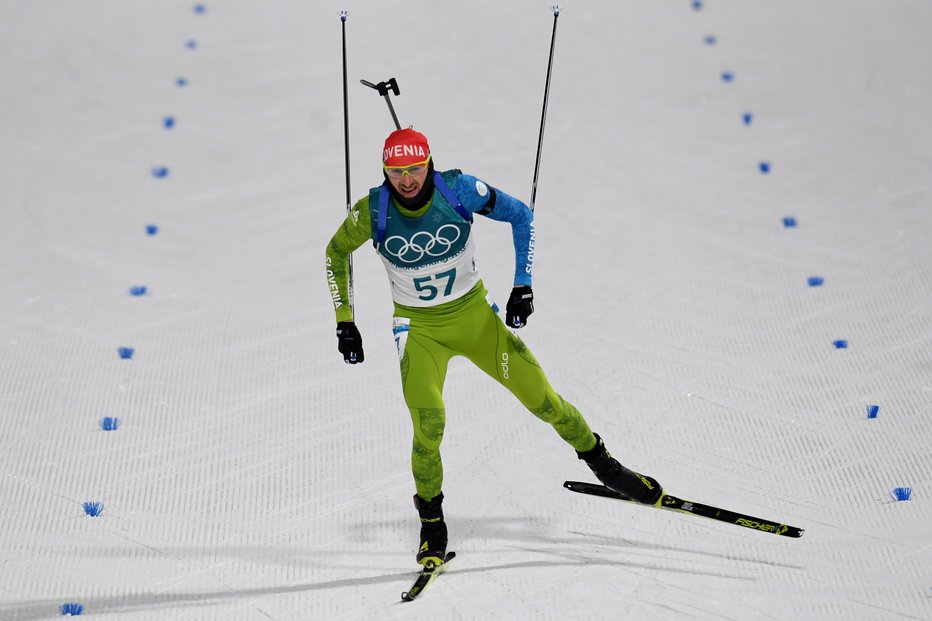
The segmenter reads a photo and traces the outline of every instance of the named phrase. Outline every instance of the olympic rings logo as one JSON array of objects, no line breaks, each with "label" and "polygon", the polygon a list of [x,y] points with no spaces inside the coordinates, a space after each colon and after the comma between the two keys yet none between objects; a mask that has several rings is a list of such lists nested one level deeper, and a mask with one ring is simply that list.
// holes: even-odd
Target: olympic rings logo
[{"label": "olympic rings logo", "polygon": [[387,238],[384,244],[385,252],[405,263],[415,263],[423,259],[425,255],[433,257],[439,257],[449,252],[452,246],[461,237],[461,230],[453,224],[446,224],[437,229],[435,234],[425,231],[420,231],[414,234],[409,241],[398,235]]}]

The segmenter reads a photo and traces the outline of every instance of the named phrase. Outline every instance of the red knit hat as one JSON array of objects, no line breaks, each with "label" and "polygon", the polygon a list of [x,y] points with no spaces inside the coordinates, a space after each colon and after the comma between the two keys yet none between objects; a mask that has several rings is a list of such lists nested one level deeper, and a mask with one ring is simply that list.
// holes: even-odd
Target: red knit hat
[{"label": "red knit hat", "polygon": [[391,167],[407,166],[427,161],[430,155],[429,143],[424,135],[410,127],[392,132],[385,141],[383,152],[383,164]]}]

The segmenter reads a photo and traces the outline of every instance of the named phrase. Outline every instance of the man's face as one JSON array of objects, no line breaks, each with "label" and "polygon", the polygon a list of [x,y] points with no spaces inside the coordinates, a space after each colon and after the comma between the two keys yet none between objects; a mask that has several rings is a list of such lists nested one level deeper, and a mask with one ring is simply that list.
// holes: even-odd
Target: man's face
[{"label": "man's face", "polygon": [[385,167],[385,172],[390,182],[399,195],[407,199],[414,198],[425,184],[429,168],[428,161],[404,167]]}]

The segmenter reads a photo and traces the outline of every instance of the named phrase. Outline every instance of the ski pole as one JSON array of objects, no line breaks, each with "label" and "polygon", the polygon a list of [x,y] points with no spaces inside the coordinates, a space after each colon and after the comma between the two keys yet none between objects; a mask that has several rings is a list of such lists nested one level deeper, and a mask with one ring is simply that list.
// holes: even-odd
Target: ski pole
[{"label": "ski pole", "polygon": [[[346,22],[348,18],[348,11],[342,9],[341,13],[342,35],[343,92],[344,131],[345,155],[346,197],[346,215],[349,216],[351,211],[350,157],[349,144],[348,90],[347,63],[346,36]],[[348,258],[348,292],[350,309],[354,312],[353,277],[353,267],[352,252]]]},{"label": "ski pole", "polygon": [[552,8],[554,15],[553,27],[546,81],[539,137],[534,175],[532,187],[532,193],[529,207],[533,212],[535,205],[536,195],[542,149],[542,145],[547,111],[552,70],[557,26],[557,22],[561,9],[559,5],[554,5]]},{"label": "ski pole", "polygon": [[375,84],[366,80],[361,80],[362,84],[378,91],[385,99],[397,130],[402,128],[401,127],[392,104],[389,91],[393,91],[396,96],[400,96],[400,90],[394,77],[386,81]]}]

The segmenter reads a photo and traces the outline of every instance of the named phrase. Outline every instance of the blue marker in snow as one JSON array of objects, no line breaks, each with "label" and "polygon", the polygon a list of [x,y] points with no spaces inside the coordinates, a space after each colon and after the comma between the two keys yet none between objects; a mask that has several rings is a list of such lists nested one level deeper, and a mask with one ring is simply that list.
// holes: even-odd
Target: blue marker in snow
[{"label": "blue marker in snow", "polygon": [[194,12],[197,14],[202,14],[206,13],[206,6],[203,4],[198,3],[194,7]]},{"label": "blue marker in snow", "polygon": [[176,122],[174,116],[166,116],[163,120],[163,126],[167,129],[172,129],[175,125]]},{"label": "blue marker in snow", "polygon": [[83,612],[84,608],[83,604],[71,602],[69,603],[65,603],[60,606],[61,615],[66,616],[80,616]]},{"label": "blue marker in snow", "polygon": [[146,224],[146,231],[147,235],[152,236],[156,235],[157,234],[159,229],[157,225],[152,224],[148,224],[147,226]]},{"label": "blue marker in snow", "polygon": [[811,287],[818,287],[824,285],[824,278],[817,276],[813,276],[808,278],[808,285]]},{"label": "blue marker in snow", "polygon": [[184,77],[178,77],[176,80],[176,85],[179,87],[184,87],[188,85],[188,80]]},{"label": "blue marker in snow", "polygon": [[196,40],[191,39],[187,41],[186,42],[186,47],[191,50],[195,50],[198,46],[198,44]]},{"label": "blue marker in snow", "polygon": [[118,430],[119,426],[119,419],[115,417],[104,417],[98,422],[101,428],[106,431],[113,431]]},{"label": "blue marker in snow", "polygon": [[796,218],[792,217],[783,217],[783,226],[786,228],[794,228],[798,225]]},{"label": "blue marker in snow", "polygon": [[103,509],[103,502],[94,502],[88,501],[83,503],[83,507],[85,514],[91,517],[97,517],[102,513]]},{"label": "blue marker in snow", "polygon": [[131,295],[136,296],[143,296],[147,294],[147,286],[133,286],[129,291]]},{"label": "blue marker in snow", "polygon": [[117,349],[121,359],[132,359],[135,351],[133,347],[121,347]]},{"label": "blue marker in snow", "polygon": [[153,177],[161,179],[162,178],[166,178],[169,174],[169,169],[164,166],[160,166],[156,167],[153,167],[151,172]]},{"label": "blue marker in snow", "polygon": [[880,407],[877,405],[867,405],[867,419],[876,419],[878,416]]},{"label": "blue marker in snow", "polygon": [[836,349],[846,349],[848,346],[848,341],[843,339],[841,339],[833,341],[833,344]]},{"label": "blue marker in snow", "polygon": [[896,501],[907,501],[911,500],[911,487],[895,487],[891,492],[894,497]]},{"label": "blue marker in snow", "polygon": [[753,117],[752,113],[748,112],[747,112],[742,115],[742,120],[745,125],[751,125],[752,121],[753,121]]},{"label": "blue marker in snow", "polygon": [[725,82],[730,82],[734,81],[735,77],[734,73],[730,71],[723,71],[721,74],[721,79]]},{"label": "blue marker in snow", "polygon": [[771,170],[771,165],[769,162],[765,161],[761,161],[759,164],[759,169],[762,174],[768,174]]}]

